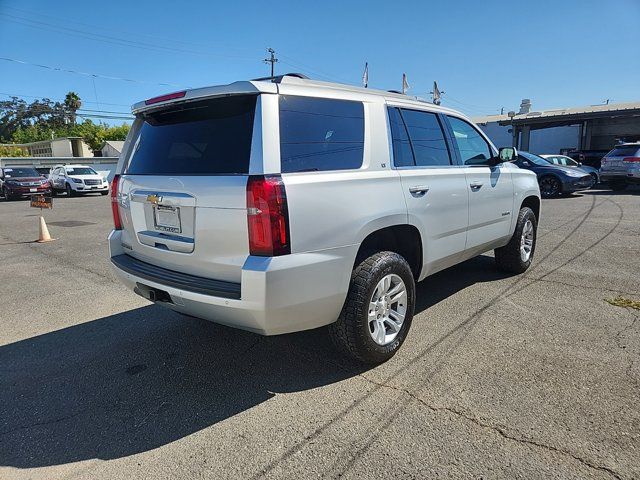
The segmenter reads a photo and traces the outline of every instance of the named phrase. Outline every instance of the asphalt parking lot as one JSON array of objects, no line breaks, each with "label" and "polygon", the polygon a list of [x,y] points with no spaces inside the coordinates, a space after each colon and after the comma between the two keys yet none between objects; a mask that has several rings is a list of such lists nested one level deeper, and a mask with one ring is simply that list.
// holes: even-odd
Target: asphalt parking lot
[{"label": "asphalt parking lot", "polygon": [[55,243],[35,244],[38,211],[21,202],[0,202],[0,478],[333,478],[640,478],[640,311],[606,303],[617,296],[640,301],[640,188],[616,194],[603,189],[544,202],[534,267],[523,276],[505,276],[494,269],[491,255],[479,257],[429,278],[418,286],[418,308],[409,337],[398,355],[384,365],[370,369],[354,368],[335,355],[321,330],[268,338],[181,316],[151,304],[121,286],[110,271],[106,238],[112,223],[108,197],[58,198],[45,216]]}]

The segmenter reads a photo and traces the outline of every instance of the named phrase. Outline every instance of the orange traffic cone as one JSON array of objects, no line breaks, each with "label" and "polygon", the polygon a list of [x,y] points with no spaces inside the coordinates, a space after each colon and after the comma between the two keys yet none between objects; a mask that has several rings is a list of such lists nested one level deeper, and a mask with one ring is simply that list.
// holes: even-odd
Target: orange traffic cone
[{"label": "orange traffic cone", "polygon": [[54,240],[56,239],[51,238],[51,237],[46,224],[43,216],[39,216],[39,238],[36,242],[41,243],[49,242]]}]

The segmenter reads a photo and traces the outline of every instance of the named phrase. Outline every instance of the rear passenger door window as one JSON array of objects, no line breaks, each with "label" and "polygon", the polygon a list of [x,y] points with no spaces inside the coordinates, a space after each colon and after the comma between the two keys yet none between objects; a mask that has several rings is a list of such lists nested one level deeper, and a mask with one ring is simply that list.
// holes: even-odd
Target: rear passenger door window
[{"label": "rear passenger door window", "polygon": [[449,154],[443,131],[439,121],[435,113],[412,110],[401,109],[401,113],[407,128],[414,154],[416,166],[446,166],[451,165]]},{"label": "rear passenger door window", "polygon": [[399,109],[395,108],[389,108],[389,118],[392,138],[394,165],[397,167],[415,166],[413,153],[406,128]]},{"label": "rear passenger door window", "polygon": [[452,130],[455,143],[459,153],[461,160],[464,165],[488,165],[488,162],[492,156],[491,148],[487,142],[480,134],[477,129],[467,122],[455,117],[447,116]]},{"label": "rear passenger door window", "polygon": [[281,95],[279,99],[280,119],[281,172],[288,173],[307,171],[321,171],[351,169],[356,169],[362,167],[364,150],[364,105],[360,102],[320,98]]},{"label": "rear passenger door window", "polygon": [[447,166],[451,165],[450,155],[440,121],[435,113],[422,111],[396,108],[388,108],[394,155],[394,163],[395,167],[418,166]]}]

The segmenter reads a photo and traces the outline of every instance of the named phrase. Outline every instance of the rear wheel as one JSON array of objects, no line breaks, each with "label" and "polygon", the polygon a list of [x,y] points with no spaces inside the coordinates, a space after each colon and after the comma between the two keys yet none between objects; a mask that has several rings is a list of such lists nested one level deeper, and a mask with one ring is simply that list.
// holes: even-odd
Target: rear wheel
[{"label": "rear wheel", "polygon": [[561,193],[562,189],[561,183],[559,179],[554,176],[550,175],[543,177],[539,180],[539,184],[541,196],[545,198],[549,198],[557,196]]},{"label": "rear wheel", "polygon": [[507,245],[501,248],[495,249],[495,259],[498,269],[517,274],[525,272],[531,264],[535,250],[537,231],[537,220],[533,211],[527,207],[522,207],[519,213],[515,230],[511,239]]},{"label": "rear wheel", "polygon": [[626,189],[627,188],[627,184],[624,182],[610,182],[609,187],[614,191],[621,191]]},{"label": "rear wheel", "polygon": [[415,302],[415,283],[410,267],[404,258],[395,252],[378,252],[362,260],[353,270],[348,295],[338,320],[328,328],[334,344],[353,359],[363,363],[378,364],[386,361],[394,355],[405,340],[412,321]]}]

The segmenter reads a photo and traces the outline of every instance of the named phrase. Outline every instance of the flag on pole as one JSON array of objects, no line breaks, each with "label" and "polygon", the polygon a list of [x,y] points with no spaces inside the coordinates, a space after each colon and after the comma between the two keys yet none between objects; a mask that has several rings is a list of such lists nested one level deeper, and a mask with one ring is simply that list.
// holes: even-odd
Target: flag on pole
[{"label": "flag on pole", "polygon": [[363,74],[362,81],[364,88],[368,88],[368,62],[365,63],[365,68]]},{"label": "flag on pole", "polygon": [[433,94],[433,102],[436,106],[441,104],[441,93],[438,88],[436,80],[435,82],[434,80],[432,96]]},{"label": "flag on pole", "polygon": [[402,82],[402,93],[405,94],[410,87],[407,81],[407,77],[405,73],[403,73]]}]

